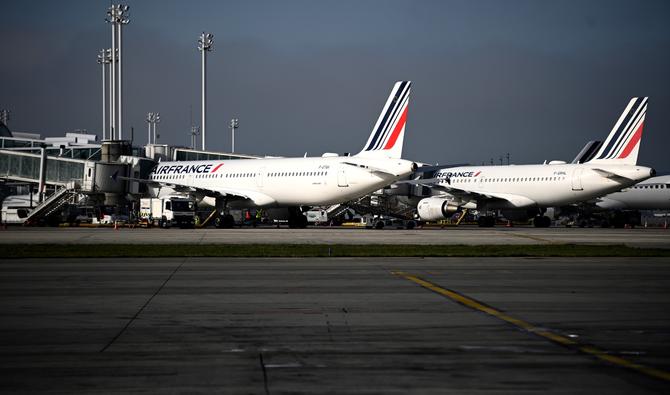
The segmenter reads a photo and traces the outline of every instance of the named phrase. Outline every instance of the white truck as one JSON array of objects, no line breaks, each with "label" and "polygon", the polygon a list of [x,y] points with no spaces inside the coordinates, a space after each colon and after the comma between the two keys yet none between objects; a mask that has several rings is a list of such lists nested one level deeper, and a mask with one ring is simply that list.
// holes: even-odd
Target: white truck
[{"label": "white truck", "polygon": [[183,228],[195,226],[195,203],[194,199],[186,197],[164,197],[162,198],[144,198],[140,199],[140,222],[149,226],[159,226],[163,228],[168,228],[172,226],[178,226]]},{"label": "white truck", "polygon": [[0,223],[5,224],[23,224],[30,211],[38,204],[36,196],[24,195],[12,195],[7,197],[2,201],[2,205],[0,211]]}]

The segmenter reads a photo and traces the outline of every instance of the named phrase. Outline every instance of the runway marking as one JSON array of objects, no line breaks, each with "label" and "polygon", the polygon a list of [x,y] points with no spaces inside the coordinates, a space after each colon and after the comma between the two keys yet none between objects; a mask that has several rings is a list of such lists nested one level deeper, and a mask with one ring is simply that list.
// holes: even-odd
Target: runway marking
[{"label": "runway marking", "polygon": [[106,351],[129,327],[134,321],[134,320],[138,318],[141,313],[166,285],[174,275],[184,264],[189,258],[185,258],[171,273],[167,278],[161,285],[153,294],[140,308],[121,330],[98,352],[102,353]]},{"label": "runway marking", "polygon": [[547,239],[535,236],[519,233],[508,232],[509,235],[520,238],[524,238],[545,243],[554,244],[562,244],[561,242]]},{"label": "runway marking", "polygon": [[552,342],[578,351],[582,353],[590,355],[606,362],[638,372],[653,378],[670,381],[670,372],[665,371],[633,362],[620,357],[608,354],[608,352],[591,345],[584,345],[574,340],[528,322],[515,318],[481,302],[479,302],[455,291],[443,288],[435,284],[414,275],[399,271],[394,271],[393,274],[413,282],[425,288],[450,299],[469,308],[485,313],[504,321],[533,334],[540,336]]}]

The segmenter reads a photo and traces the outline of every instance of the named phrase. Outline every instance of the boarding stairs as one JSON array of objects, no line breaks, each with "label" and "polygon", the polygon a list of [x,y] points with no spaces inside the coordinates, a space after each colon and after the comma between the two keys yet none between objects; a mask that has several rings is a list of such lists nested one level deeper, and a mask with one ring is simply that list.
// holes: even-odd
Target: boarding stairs
[{"label": "boarding stairs", "polygon": [[349,209],[353,210],[357,213],[362,215],[367,214],[392,217],[402,219],[412,219],[415,208],[401,203],[391,203],[389,196],[377,195],[368,195],[358,199],[343,203],[330,206],[326,211],[329,218],[337,217]]},{"label": "boarding stairs", "polygon": [[41,203],[31,210],[24,222],[24,225],[34,225],[39,223],[41,219],[46,218],[61,209],[65,205],[75,203],[79,195],[79,190],[75,187],[64,187],[59,189],[58,189],[51,195]]},{"label": "boarding stairs", "polygon": [[325,209],[328,218],[333,218],[338,216],[344,213],[349,208],[344,204],[335,204]]}]

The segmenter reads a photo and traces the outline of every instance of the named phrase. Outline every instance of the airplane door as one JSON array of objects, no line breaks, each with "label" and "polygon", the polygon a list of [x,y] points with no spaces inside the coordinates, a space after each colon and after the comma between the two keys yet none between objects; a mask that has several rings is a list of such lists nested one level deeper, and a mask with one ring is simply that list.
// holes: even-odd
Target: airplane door
[{"label": "airplane door", "polygon": [[338,170],[338,186],[341,187],[348,187],[345,168],[341,167]]},{"label": "airplane door", "polygon": [[574,170],[572,177],[572,190],[575,191],[579,191],[583,190],[581,177],[584,169],[580,168]]},{"label": "airplane door", "polygon": [[262,167],[259,171],[256,177],[257,186],[261,188],[262,188],[264,184],[264,180],[266,171],[266,167]]}]

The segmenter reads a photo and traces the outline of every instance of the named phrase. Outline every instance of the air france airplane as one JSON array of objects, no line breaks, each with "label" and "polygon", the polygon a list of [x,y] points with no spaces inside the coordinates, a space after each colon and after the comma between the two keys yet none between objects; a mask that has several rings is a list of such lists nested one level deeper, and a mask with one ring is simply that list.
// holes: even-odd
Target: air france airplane
[{"label": "air france airplane", "polygon": [[[539,227],[550,226],[550,219],[543,215],[547,207],[562,206],[591,199],[621,190],[655,175],[654,169],[636,165],[647,107],[647,98],[632,98],[609,135],[592,159],[584,163],[572,164],[556,161],[540,165],[518,165],[481,167],[477,166],[459,167],[440,170],[433,179],[409,181],[412,183],[427,186],[441,192],[437,195],[422,199],[416,208],[422,220],[440,220],[448,217],[460,208],[470,208],[485,211],[501,209],[507,218],[520,214],[524,216],[535,215],[534,224]],[[480,226],[494,226],[494,217],[481,217]]]},{"label": "air france airplane", "polygon": [[330,205],[344,202],[370,193],[409,175],[416,167],[416,163],[401,159],[411,85],[411,81],[400,81],[395,84],[363,149],[355,156],[338,156],[334,154],[325,154],[321,157],[248,159],[244,160],[230,160],[161,162],[151,171],[148,183],[154,187],[168,187],[179,193],[187,193],[202,198],[207,197],[215,199],[217,209],[223,214],[217,222],[225,226],[232,226],[232,218],[225,210],[232,208],[253,208],[284,207],[289,208],[289,227],[304,227],[308,221],[300,211],[300,207]]},{"label": "air france airplane", "polygon": [[600,208],[604,209],[625,210],[666,210],[670,209],[670,175],[665,175],[651,178],[621,191],[612,193],[598,199],[595,204]]}]

